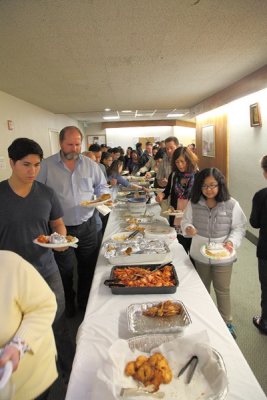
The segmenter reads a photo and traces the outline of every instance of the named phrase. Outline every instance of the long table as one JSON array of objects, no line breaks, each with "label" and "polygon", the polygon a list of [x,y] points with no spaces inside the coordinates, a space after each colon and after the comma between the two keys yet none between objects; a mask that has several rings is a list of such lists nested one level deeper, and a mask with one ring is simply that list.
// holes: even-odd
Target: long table
[{"label": "long table", "polygon": [[[111,266],[100,251],[84,320],[79,328],[77,336],[77,348],[67,393],[66,400],[97,400],[104,399],[101,394],[101,385],[99,385],[99,393],[96,397],[93,393],[97,380],[96,375],[98,368],[102,367],[109,348],[118,338],[127,339],[131,337],[127,327],[126,309],[129,304],[158,300],[162,301],[168,298],[179,299],[184,303],[191,317],[192,323],[186,330],[185,335],[193,334],[204,330],[208,332],[211,345],[221,354],[225,363],[229,385],[227,400],[261,400],[266,399],[265,395],[235,341],[229,332],[217,309],[184,250],[182,246],[175,240],[170,246],[176,271],[179,278],[179,286],[176,293],[171,295],[113,295],[110,289],[102,283],[109,277]],[[105,241],[113,233],[121,231],[119,223],[119,215],[120,211],[115,209],[110,215],[104,238]],[[157,209],[158,205],[153,207]]]}]

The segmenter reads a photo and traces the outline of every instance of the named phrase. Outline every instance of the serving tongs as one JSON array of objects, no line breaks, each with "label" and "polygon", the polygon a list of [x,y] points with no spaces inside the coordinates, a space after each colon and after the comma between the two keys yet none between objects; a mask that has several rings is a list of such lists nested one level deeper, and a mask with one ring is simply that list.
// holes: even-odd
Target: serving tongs
[{"label": "serving tongs", "polygon": [[126,285],[122,283],[121,284],[119,279],[107,279],[104,281],[104,285],[110,287],[126,287]]},{"label": "serving tongs", "polygon": [[135,237],[139,232],[140,234],[140,231],[138,230],[134,230],[126,239],[126,241],[128,241]]},{"label": "serving tongs", "polygon": [[151,392],[149,386],[146,387],[128,388],[122,388],[120,392],[120,396],[123,398],[130,397],[142,396],[143,398],[144,396],[156,398],[164,398],[165,394],[164,392]]},{"label": "serving tongs", "polygon": [[192,379],[198,363],[198,357],[194,355],[191,358],[180,371],[177,377],[179,378],[188,368],[188,371],[186,379],[186,384],[188,384],[190,383]]}]

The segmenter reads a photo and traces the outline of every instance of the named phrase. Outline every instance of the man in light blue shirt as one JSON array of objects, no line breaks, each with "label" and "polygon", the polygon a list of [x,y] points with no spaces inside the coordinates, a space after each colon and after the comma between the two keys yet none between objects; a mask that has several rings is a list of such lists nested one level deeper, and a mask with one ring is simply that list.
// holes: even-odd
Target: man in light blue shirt
[{"label": "man in light blue shirt", "polygon": [[64,252],[54,254],[59,267],[61,274],[65,292],[66,308],[66,314],[70,317],[75,314],[75,293],[73,289],[73,271],[75,263],[75,254],[77,259],[78,280],[77,297],[78,304],[80,309],[85,310],[87,302],[94,271],[94,266],[91,262],[92,257],[97,248],[96,222],[93,216],[95,208],[82,207],[80,203],[85,200],[92,200],[95,194],[98,198],[102,193],[109,193],[104,175],[98,165],[90,159],[81,155],[82,134],[78,127],[72,126],[67,126],[61,130],[59,138],[60,142],[60,152],[43,160],[37,180],[53,188],[57,194],[63,209],[64,215],[63,219],[67,229],[67,233],[79,239],[79,244],[77,249],[70,248]]}]

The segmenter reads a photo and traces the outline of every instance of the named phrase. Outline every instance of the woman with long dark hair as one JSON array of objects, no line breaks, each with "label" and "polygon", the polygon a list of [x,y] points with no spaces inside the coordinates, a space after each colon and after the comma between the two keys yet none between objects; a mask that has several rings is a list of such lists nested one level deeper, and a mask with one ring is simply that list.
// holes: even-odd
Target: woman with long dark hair
[{"label": "woman with long dark hair", "polygon": [[[156,200],[159,202],[170,197],[170,201],[169,204],[176,210],[184,210],[190,198],[196,172],[197,172],[197,164],[198,160],[197,156],[186,147],[178,147],[174,152],[172,158],[172,172],[169,176],[167,186],[163,192],[157,195]],[[170,225],[176,227],[178,233],[177,238],[179,242],[188,253],[189,251],[191,242],[191,238],[185,238],[180,231],[180,226],[181,218],[170,217]]]}]

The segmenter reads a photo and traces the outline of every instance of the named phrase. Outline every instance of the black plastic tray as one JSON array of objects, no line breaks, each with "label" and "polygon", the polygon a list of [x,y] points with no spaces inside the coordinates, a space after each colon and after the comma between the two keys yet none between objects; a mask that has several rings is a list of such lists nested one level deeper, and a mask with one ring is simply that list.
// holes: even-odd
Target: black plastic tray
[{"label": "black plastic tray", "polygon": [[[111,287],[111,292],[114,294],[130,295],[135,294],[168,294],[175,293],[179,284],[179,282],[177,274],[175,268],[172,263],[171,263],[167,265],[171,265],[172,267],[175,284],[174,286],[148,287],[115,287]],[[122,269],[131,267],[131,265],[126,265],[122,266],[114,266],[111,270],[110,278],[111,280],[115,278],[114,271],[114,270],[118,268]],[[157,266],[161,265],[159,264],[155,265],[136,265],[132,266],[133,268],[138,267],[146,269],[150,269],[152,272]]]}]

